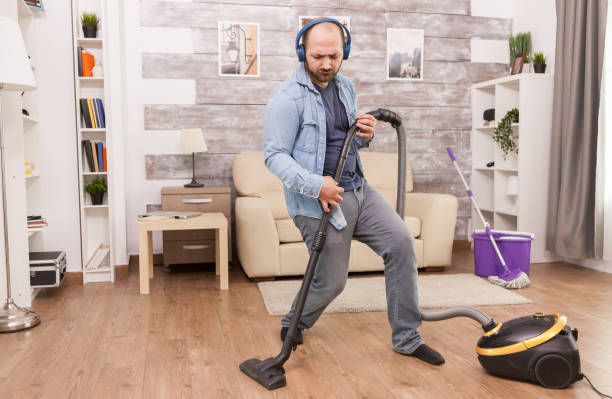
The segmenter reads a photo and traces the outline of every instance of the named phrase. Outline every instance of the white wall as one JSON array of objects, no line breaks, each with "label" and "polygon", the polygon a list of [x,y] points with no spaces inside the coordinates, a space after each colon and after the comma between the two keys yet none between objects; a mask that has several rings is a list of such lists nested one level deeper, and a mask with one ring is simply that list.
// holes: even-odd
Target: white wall
[{"label": "white wall", "polygon": [[[139,2],[123,2],[123,33],[124,79],[123,84],[126,107],[124,122],[126,132],[124,144],[126,149],[125,154],[126,211],[127,223],[127,250],[129,254],[138,254],[136,214],[145,211],[146,204],[161,204],[160,189],[164,186],[177,184],[175,180],[146,180],[144,160],[145,154],[156,153],[178,153],[178,135],[173,131],[144,131],[143,104],[168,103],[195,104],[195,81],[187,79],[142,79],[140,52],[190,53],[193,49],[180,47],[190,42],[191,29],[140,27]],[[554,0],[541,0],[535,3],[524,0],[517,1],[487,0],[472,0],[472,15],[483,16],[524,18],[526,21],[514,22],[514,31],[531,30],[534,50],[542,49],[548,59],[548,63],[554,63],[554,40],[556,25]],[[472,44],[472,62],[508,62],[508,46],[507,41],[473,39]],[[161,234],[154,234],[154,253],[162,252]]]},{"label": "white wall", "polygon": [[[531,32],[532,46],[532,53],[543,51],[547,61],[547,72],[554,72],[554,64],[556,33],[556,9],[554,0],[515,0],[511,1],[497,0],[471,0],[471,11],[473,16],[508,18],[513,18],[513,35],[522,32]],[[490,40],[472,39],[472,62],[509,62],[509,50],[507,40]]]},{"label": "white wall", "polygon": [[[124,121],[125,130],[130,133],[124,136],[125,156],[125,171],[127,242],[127,254],[138,254],[138,239],[136,215],[146,211],[146,204],[161,204],[161,188],[165,186],[177,186],[177,180],[146,180],[144,154],[179,153],[179,134],[175,131],[147,131],[143,129],[144,123],[143,104],[195,104],[195,79],[141,79],[141,52],[193,53],[191,46],[185,47],[187,43],[191,43],[192,30],[187,28],[162,28],[140,27],[139,2],[123,2],[123,56],[125,61],[123,86],[126,107]],[[153,253],[163,252],[161,233],[153,233]]]}]

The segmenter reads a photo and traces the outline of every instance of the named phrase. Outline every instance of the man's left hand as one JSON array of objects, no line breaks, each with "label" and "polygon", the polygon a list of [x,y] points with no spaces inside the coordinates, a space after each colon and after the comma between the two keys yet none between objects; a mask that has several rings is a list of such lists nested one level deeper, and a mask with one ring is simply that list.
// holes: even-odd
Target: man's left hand
[{"label": "man's left hand", "polygon": [[370,140],[374,135],[376,124],[377,121],[375,117],[370,114],[360,114],[355,116],[355,120],[357,121],[357,126],[359,129],[356,133],[356,135],[366,140]]}]

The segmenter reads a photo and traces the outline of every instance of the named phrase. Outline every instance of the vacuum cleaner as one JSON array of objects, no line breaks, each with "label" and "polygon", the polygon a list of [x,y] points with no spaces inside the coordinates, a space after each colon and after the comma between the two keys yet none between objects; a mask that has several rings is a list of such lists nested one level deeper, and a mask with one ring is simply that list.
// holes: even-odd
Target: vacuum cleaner
[{"label": "vacuum cleaner", "polygon": [[[472,307],[453,307],[444,309],[429,311],[420,310],[423,321],[438,321],[458,317],[469,317],[480,323],[483,329],[483,333],[478,342],[476,350],[480,364],[490,373],[497,376],[518,380],[532,381],[548,388],[561,389],[581,379],[579,352],[577,346],[578,330],[567,325],[566,317],[562,315],[537,313],[501,323],[495,321],[482,311]],[[244,361],[239,365],[240,370],[269,390],[280,388],[287,384],[283,366],[297,346],[295,342],[299,323],[320,253],[325,244],[326,234],[330,213],[324,213],[312,245],[308,264],[298,297],[294,314],[280,353],[276,356],[263,360],[255,358]],[[398,169],[397,212],[403,220],[404,213],[406,168],[405,135],[401,118],[394,112],[383,108],[368,112],[378,120],[390,123],[396,130],[398,137]],[[347,133],[335,173],[334,179],[339,182],[349,151],[357,130],[354,122]]]}]

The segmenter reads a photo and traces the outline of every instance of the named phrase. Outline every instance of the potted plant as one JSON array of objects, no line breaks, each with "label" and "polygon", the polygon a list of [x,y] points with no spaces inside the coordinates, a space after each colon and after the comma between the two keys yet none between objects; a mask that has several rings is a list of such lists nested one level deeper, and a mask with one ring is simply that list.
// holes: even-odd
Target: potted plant
[{"label": "potted plant", "polygon": [[545,73],[546,67],[546,59],[542,52],[538,52],[534,54],[533,59],[534,69],[535,73]]},{"label": "potted plant", "polygon": [[104,194],[107,190],[106,180],[101,177],[96,178],[90,183],[85,186],[85,191],[90,194],[93,205],[101,205],[103,201]]},{"label": "potted plant", "polygon": [[[509,38],[510,64],[510,68],[512,68],[514,62],[515,56],[524,53],[525,57],[524,63],[528,65],[531,60],[531,36],[530,32],[522,32],[513,37]],[[527,69],[523,69],[524,73]]]},{"label": "potted plant", "polygon": [[99,20],[96,13],[83,12],[81,18],[81,22],[83,33],[85,38],[96,38],[97,34],[98,24],[99,26]]},{"label": "potted plant", "polygon": [[499,144],[504,155],[504,160],[505,160],[509,152],[514,152],[518,154],[518,143],[513,134],[512,127],[512,123],[519,123],[519,112],[517,108],[513,108],[512,110],[508,111],[497,127],[494,130],[493,140]]}]

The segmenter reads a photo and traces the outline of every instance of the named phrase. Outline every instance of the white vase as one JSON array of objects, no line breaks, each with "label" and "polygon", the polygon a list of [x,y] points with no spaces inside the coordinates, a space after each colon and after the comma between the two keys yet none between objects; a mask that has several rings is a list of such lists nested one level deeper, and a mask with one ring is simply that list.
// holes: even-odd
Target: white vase
[{"label": "white vase", "polygon": [[530,63],[526,63],[523,65],[522,72],[523,73],[533,73],[532,64]]}]

